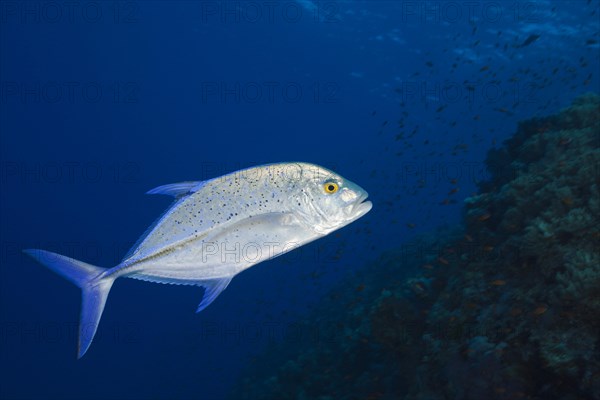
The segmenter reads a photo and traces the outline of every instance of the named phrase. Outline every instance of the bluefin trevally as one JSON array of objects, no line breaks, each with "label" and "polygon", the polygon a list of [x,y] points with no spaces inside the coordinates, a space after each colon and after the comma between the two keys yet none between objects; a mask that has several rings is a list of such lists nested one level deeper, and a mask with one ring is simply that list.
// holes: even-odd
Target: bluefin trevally
[{"label": "bluefin trevally", "polygon": [[261,262],[278,256],[326,235],[364,216],[372,207],[366,191],[356,184],[325,168],[310,163],[291,162],[257,166],[205,181],[191,181],[165,185],[149,190],[148,194],[161,194],[173,196],[175,200],[167,210],[142,236],[120,263],[113,268],[105,269],[45,250],[29,249],[23,251],[80,287],[82,292],[79,332],[78,357],[82,357],[90,346],[97,329],[108,294],[116,278],[125,277],[160,283],[202,286],[206,289],[196,312],[203,310],[226,288],[233,277],[242,271]]}]

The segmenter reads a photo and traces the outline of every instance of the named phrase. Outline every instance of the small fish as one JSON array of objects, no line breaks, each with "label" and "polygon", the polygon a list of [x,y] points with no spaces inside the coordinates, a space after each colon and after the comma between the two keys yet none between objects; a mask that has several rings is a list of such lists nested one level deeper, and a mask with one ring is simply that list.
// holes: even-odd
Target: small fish
[{"label": "small fish", "polygon": [[422,294],[426,292],[426,287],[420,282],[416,282],[412,285],[412,289],[415,293],[419,294]]},{"label": "small fish", "polygon": [[506,281],[505,280],[497,279],[498,280],[491,281],[490,284],[494,286],[502,286],[506,285]]},{"label": "small fish", "polygon": [[197,312],[203,310],[226,288],[234,276],[252,266],[285,253],[337,230],[365,215],[373,207],[365,190],[335,173],[322,167],[306,163],[279,163],[250,168],[206,181],[186,182],[165,185],[152,189],[147,193],[174,196],[175,202],[138,241],[120,264],[108,270],[44,250],[28,249],[23,251],[81,288],[82,296],[79,331],[78,358],[83,356],[91,344],[96,331],[110,290],[116,278],[125,277],[158,283],[200,286],[206,288]]},{"label": "small fish", "polygon": [[494,108],[495,111],[503,113],[510,115],[513,115],[513,113],[509,110],[507,108],[501,107],[499,108]]},{"label": "small fish", "polygon": [[486,213],[481,215],[477,218],[478,220],[479,221],[484,221],[488,220],[491,216],[491,214],[490,213]]},{"label": "small fish", "polygon": [[534,309],[532,313],[537,316],[544,314],[547,311],[548,307],[544,305],[541,305]]},{"label": "small fish", "polygon": [[573,199],[570,197],[565,197],[561,199],[561,201],[562,203],[567,206],[571,206],[573,203]]},{"label": "small fish", "polygon": [[559,141],[559,145],[563,146],[564,147],[568,146],[573,140],[572,138],[561,138]]},{"label": "small fish", "polygon": [[531,44],[539,39],[541,35],[535,34],[531,34],[528,38],[517,47],[521,47],[519,48],[525,47]]}]

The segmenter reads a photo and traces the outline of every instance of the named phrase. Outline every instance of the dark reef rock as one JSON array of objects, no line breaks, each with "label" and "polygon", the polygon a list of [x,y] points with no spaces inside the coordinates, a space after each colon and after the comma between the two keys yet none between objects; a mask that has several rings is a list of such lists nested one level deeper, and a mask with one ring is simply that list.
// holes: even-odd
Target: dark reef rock
[{"label": "dark reef rock", "polygon": [[347,285],[334,293],[305,324],[319,329],[329,340],[312,341],[292,349],[281,344],[267,352],[238,385],[232,397],[239,399],[408,399],[413,400],[472,399],[600,399],[600,97],[590,93],[577,99],[572,106],[554,116],[522,122],[517,132],[501,149],[489,151],[487,162],[492,179],[480,185],[480,194],[465,200],[464,230],[421,238],[412,246],[422,251],[389,253],[352,280],[362,282],[360,288]]}]

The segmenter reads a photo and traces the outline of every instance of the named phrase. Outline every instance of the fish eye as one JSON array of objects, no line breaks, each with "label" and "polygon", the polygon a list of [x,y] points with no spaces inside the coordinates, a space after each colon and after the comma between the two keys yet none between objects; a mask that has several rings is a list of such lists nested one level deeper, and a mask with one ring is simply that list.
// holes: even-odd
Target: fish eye
[{"label": "fish eye", "polygon": [[323,188],[327,194],[331,194],[335,193],[339,190],[339,186],[336,182],[328,181],[323,184]]}]

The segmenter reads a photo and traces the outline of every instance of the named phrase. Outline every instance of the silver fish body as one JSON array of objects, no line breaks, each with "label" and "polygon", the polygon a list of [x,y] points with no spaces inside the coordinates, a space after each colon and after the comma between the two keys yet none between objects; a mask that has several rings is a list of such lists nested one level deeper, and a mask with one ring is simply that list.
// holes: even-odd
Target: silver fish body
[{"label": "silver fish body", "polygon": [[326,235],[352,222],[366,214],[373,205],[366,200],[367,194],[362,188],[327,169],[309,163],[280,163],[254,167],[202,182],[185,182],[161,186],[148,192],[152,194],[165,194],[177,198],[169,208],[142,236],[119,265],[109,269],[100,268],[44,250],[30,249],[25,252],[82,288],[82,302],[78,356],[82,357],[91,344],[112,284],[117,277],[126,277],[160,283],[195,285],[205,287],[205,292],[197,311],[204,309],[224,290],[235,275],[252,266],[285,253]]}]

